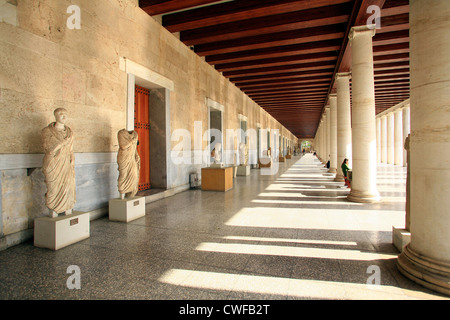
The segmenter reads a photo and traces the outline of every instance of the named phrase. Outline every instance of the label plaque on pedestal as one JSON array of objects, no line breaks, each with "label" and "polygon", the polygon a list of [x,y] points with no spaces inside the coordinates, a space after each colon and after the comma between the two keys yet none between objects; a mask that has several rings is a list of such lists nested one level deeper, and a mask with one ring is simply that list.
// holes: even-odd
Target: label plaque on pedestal
[{"label": "label plaque on pedestal", "polygon": [[67,246],[86,239],[90,237],[90,216],[89,212],[81,212],[75,211],[70,215],[63,215],[55,218],[45,217],[35,219],[34,224],[34,244],[36,247],[47,248],[53,250],[58,250]]},{"label": "label plaque on pedestal", "polygon": [[145,197],[129,197],[131,198],[119,199],[111,199],[109,202],[109,220],[113,221],[124,222],[129,222],[142,217],[145,216]]}]

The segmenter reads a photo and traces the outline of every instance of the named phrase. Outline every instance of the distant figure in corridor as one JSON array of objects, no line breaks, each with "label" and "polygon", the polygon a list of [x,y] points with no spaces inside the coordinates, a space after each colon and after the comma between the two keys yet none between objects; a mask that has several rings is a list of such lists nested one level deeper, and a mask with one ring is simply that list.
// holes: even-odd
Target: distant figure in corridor
[{"label": "distant figure in corridor", "polygon": [[348,164],[348,160],[349,159],[345,158],[341,166],[342,171],[344,176],[345,185],[349,188],[351,188],[350,182],[348,176],[348,171],[351,169]]}]

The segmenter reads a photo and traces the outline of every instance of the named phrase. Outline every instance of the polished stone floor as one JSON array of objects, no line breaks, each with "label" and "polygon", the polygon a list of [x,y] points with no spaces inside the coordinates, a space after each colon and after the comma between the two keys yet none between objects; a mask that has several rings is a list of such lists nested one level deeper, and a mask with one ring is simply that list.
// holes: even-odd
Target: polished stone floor
[{"label": "polished stone floor", "polygon": [[[31,242],[18,245],[0,253],[0,299],[200,299],[204,300],[245,299],[447,299],[404,278],[396,269],[396,258],[398,253],[392,244],[392,226],[404,227],[405,168],[380,164],[378,171],[378,187],[384,201],[376,204],[363,204],[348,202],[345,197],[350,191],[341,184],[333,182],[333,178],[311,153],[280,163],[276,174],[267,176],[263,170],[251,170],[250,177],[237,176],[234,181],[234,188],[226,193],[196,190],[189,190],[161,200],[147,204],[145,217],[129,223],[110,222],[106,217],[92,221],[90,238],[55,252],[34,247]],[[68,290],[67,281],[73,273],[67,273],[68,266],[79,266],[80,289]]]}]

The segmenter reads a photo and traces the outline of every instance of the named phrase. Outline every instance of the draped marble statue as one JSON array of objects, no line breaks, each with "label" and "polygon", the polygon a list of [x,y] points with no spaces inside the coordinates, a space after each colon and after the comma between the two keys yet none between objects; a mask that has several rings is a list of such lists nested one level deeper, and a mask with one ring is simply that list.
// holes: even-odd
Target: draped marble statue
[{"label": "draped marble statue", "polygon": [[136,131],[128,131],[124,128],[118,132],[119,149],[117,158],[119,174],[118,181],[118,189],[122,200],[126,197],[134,197],[138,191],[140,164],[140,158],[137,149],[138,139],[138,135]]},{"label": "draped marble statue", "polygon": [[248,151],[248,146],[244,143],[240,143],[239,148],[239,155],[240,165],[245,165],[245,167],[248,163],[248,156],[249,158]]},{"label": "draped marble statue", "polygon": [[65,125],[67,120],[67,111],[62,108],[57,108],[54,112],[56,121],[50,124],[42,130],[42,140],[45,153],[43,160],[42,170],[44,175],[47,188],[46,199],[46,206],[49,208],[51,217],[56,218],[60,213],[71,214],[76,201],[76,192],[73,145],[73,133],[71,129]]}]

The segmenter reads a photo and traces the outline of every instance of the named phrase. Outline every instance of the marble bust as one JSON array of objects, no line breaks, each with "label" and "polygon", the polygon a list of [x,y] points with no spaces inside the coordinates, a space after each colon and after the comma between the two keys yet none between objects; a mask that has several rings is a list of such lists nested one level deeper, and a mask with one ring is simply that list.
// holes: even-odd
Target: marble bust
[{"label": "marble bust", "polygon": [[118,132],[119,151],[118,152],[117,158],[119,174],[118,181],[118,189],[120,194],[120,198],[123,199],[126,197],[134,197],[138,191],[140,166],[140,158],[137,150],[138,140],[138,135],[136,131],[130,131],[123,129]]},{"label": "marble bust", "polygon": [[211,155],[214,160],[214,164],[220,164],[221,162],[221,143],[216,143],[213,150],[212,149]]},{"label": "marble bust", "polygon": [[42,141],[45,154],[43,160],[42,170],[44,175],[47,188],[46,199],[46,205],[50,211],[50,217],[55,218],[61,213],[68,215],[72,214],[72,210],[76,201],[76,192],[73,145],[73,131],[66,125],[67,119],[67,111],[61,107],[54,110],[55,120],[42,130]]}]

